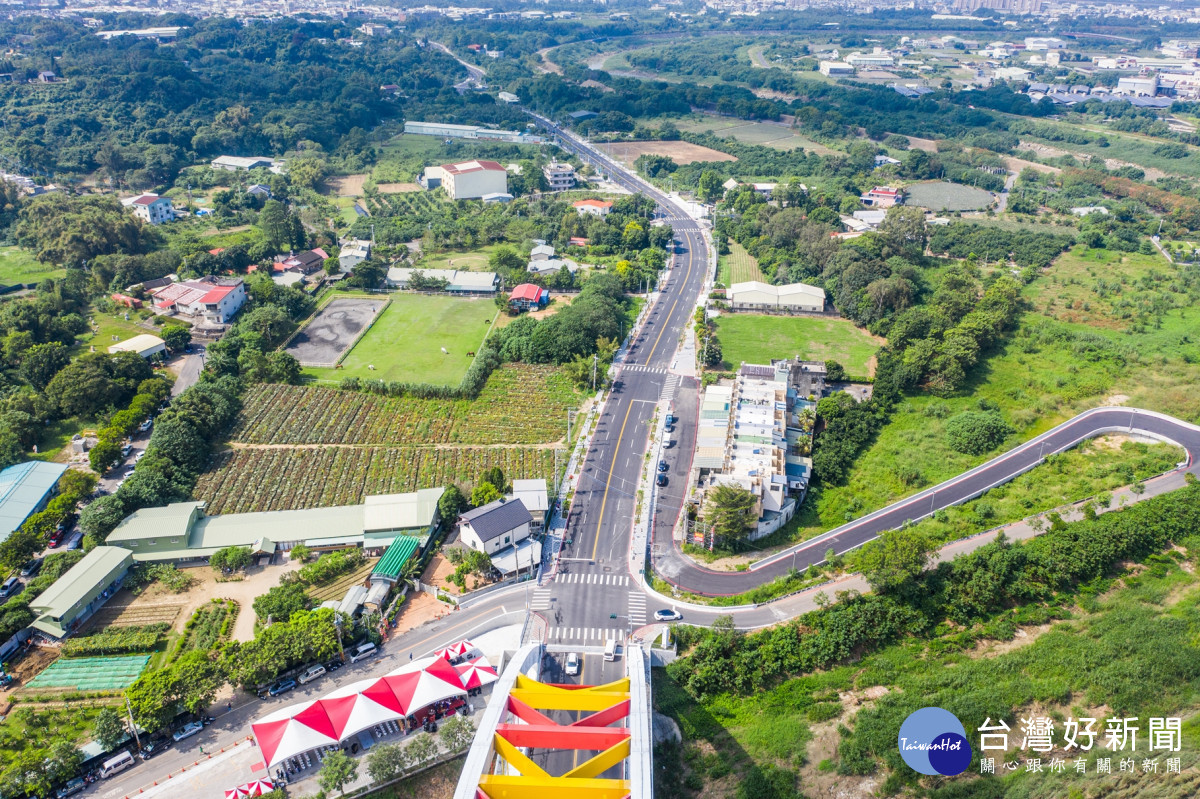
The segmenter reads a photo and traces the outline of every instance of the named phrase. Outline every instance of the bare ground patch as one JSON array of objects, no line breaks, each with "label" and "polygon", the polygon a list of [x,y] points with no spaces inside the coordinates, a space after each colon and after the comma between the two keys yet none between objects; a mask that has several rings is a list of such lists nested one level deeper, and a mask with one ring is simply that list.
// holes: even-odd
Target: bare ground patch
[{"label": "bare ground patch", "polygon": [[353,197],[363,196],[363,184],[370,175],[364,174],[325,178],[325,185],[330,192],[340,197],[348,196]]},{"label": "bare ground patch", "polygon": [[625,164],[630,165],[640,156],[646,154],[667,156],[680,166],[696,162],[718,162],[737,161],[736,157],[720,151],[683,141],[639,141],[637,142],[622,142],[599,144],[598,148]]},{"label": "bare ground patch", "polygon": [[401,182],[399,183],[381,183],[376,186],[378,192],[382,194],[409,193],[419,192],[423,190],[419,184]]}]

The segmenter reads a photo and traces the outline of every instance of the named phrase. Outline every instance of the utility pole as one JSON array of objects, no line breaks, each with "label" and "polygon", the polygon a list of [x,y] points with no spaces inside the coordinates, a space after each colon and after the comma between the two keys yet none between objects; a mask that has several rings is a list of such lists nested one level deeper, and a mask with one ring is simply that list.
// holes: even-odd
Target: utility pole
[{"label": "utility pole", "polygon": [[139,751],[141,750],[140,739],[137,732],[137,726],[132,713],[131,704],[128,696],[125,696],[130,725],[130,729],[135,739],[135,743]]},{"label": "utility pole", "polygon": [[592,382],[592,388],[593,394],[596,390],[596,386],[598,365],[598,354],[594,354],[593,357]]}]

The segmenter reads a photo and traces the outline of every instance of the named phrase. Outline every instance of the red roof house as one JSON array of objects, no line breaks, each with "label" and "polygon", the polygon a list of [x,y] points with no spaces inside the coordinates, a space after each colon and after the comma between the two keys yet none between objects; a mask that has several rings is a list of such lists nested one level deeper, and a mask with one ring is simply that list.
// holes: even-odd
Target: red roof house
[{"label": "red roof house", "polygon": [[510,306],[517,310],[522,311],[537,309],[545,306],[549,299],[549,290],[530,283],[525,283],[515,287],[511,293],[509,299]]}]

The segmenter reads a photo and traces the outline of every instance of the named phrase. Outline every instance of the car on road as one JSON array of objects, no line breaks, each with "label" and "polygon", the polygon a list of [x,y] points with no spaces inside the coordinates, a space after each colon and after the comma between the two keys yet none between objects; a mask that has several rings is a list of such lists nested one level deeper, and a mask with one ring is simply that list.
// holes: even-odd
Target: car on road
[{"label": "car on road", "polygon": [[138,452],[134,459],[135,464],[141,460],[146,454],[146,450],[143,450]]},{"label": "car on road", "polygon": [[564,670],[565,674],[569,676],[575,676],[579,674],[580,668],[580,659],[578,653],[572,652],[567,655],[565,663]]},{"label": "car on road", "polygon": [[298,680],[301,685],[306,684],[326,674],[326,669],[324,665],[317,664],[310,667],[300,676]]},{"label": "car on road", "polygon": [[656,480],[656,484],[659,486],[664,486],[668,485],[669,480],[666,474],[658,473]]},{"label": "car on road", "polygon": [[376,645],[369,641],[361,644],[351,651],[349,657],[351,663],[356,663],[361,660],[375,655],[377,651]]},{"label": "car on road", "polygon": [[660,609],[654,613],[655,620],[661,622],[670,621],[674,621],[682,619],[682,614],[676,610],[670,609]]},{"label": "car on road", "polygon": [[675,432],[675,428],[674,424],[667,424],[664,428],[664,432],[669,434]]},{"label": "car on road", "polygon": [[44,562],[43,558],[35,558],[24,565],[20,572],[21,577],[34,577],[40,570]]},{"label": "car on road", "polygon": [[142,748],[140,754],[143,760],[147,760],[169,748],[172,742],[166,738],[147,742]]},{"label": "car on road", "polygon": [[276,697],[295,689],[298,685],[294,679],[287,679],[276,682],[268,690],[268,694],[273,697]]},{"label": "car on road", "polygon": [[146,432],[150,430],[153,424],[153,419],[147,419],[138,427],[141,432]]},{"label": "car on road", "polygon": [[194,721],[186,724],[172,735],[173,742],[179,742],[199,733],[203,730],[203,724],[199,721]]},{"label": "car on road", "polygon": [[125,469],[124,473],[124,477],[127,478],[133,475],[135,471],[135,467],[131,465]]},{"label": "car on road", "polygon": [[7,599],[20,593],[25,588],[18,577],[14,576],[9,578],[0,585],[0,599]]},{"label": "car on road", "polygon": [[664,460],[660,460],[658,467],[659,472],[665,472],[669,471],[669,464]]}]

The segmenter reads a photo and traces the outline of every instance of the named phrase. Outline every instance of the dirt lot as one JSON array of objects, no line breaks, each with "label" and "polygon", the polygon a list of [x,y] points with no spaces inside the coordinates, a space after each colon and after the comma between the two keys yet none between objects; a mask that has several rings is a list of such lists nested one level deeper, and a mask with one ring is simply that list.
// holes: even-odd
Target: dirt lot
[{"label": "dirt lot", "polygon": [[376,186],[379,193],[383,194],[402,193],[409,193],[422,191],[421,185],[414,183],[381,183]]},{"label": "dirt lot", "polygon": [[417,628],[428,622],[442,617],[450,613],[450,608],[431,595],[420,591],[416,592],[410,591],[402,606],[400,611],[396,618],[397,627],[391,635],[400,635]]},{"label": "dirt lot", "polygon": [[625,164],[630,166],[640,155],[647,154],[665,155],[678,164],[683,165],[699,161],[710,162],[737,161],[736,157],[713,149],[681,141],[641,141],[598,144],[598,148]]},{"label": "dirt lot", "polygon": [[353,197],[362,196],[363,192],[363,184],[370,175],[364,174],[346,176],[332,177],[325,179],[325,186],[332,193],[340,197],[349,196]]},{"label": "dirt lot", "polygon": [[295,356],[302,366],[331,366],[348,350],[362,329],[370,324],[387,304],[387,300],[337,299],[328,304],[288,345],[287,352]]}]

